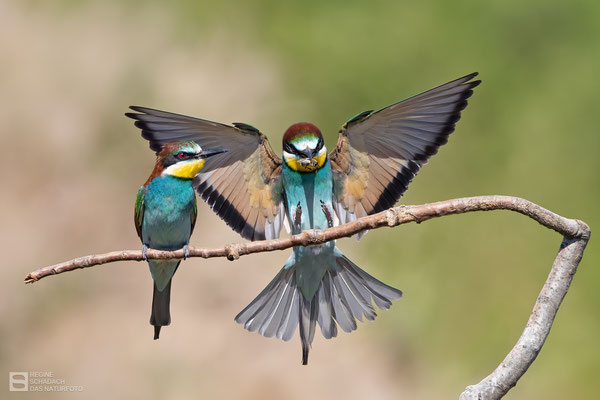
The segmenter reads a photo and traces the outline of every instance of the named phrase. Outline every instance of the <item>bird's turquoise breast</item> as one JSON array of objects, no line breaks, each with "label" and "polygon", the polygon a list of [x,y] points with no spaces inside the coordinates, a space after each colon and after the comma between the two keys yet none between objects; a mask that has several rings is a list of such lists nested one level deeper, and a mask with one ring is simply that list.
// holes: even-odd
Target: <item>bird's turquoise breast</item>
[{"label": "bird's turquoise breast", "polygon": [[[286,197],[289,221],[292,229],[292,233],[296,234],[307,229],[325,229],[333,224],[333,209],[332,205],[333,191],[332,173],[328,159],[323,167],[312,173],[302,173],[291,170],[284,162],[283,171],[283,181]],[[322,245],[303,247],[294,247],[293,251],[284,268],[296,267],[298,284],[307,299],[311,299],[318,287],[326,270],[334,265],[334,254],[335,244],[333,241]],[[296,224],[299,215],[300,224]],[[298,204],[301,211],[297,213]]]},{"label": "bird's turquoise breast", "polygon": [[[292,227],[292,233],[298,233],[302,230],[309,229],[327,229],[329,223],[327,215],[322,208],[327,207],[333,217],[332,201],[333,195],[333,187],[331,167],[328,159],[323,166],[315,172],[309,173],[296,172],[291,169],[284,162],[283,171],[283,182],[287,203],[287,207]],[[293,223],[296,218],[296,208],[299,203],[301,208],[300,221],[300,225],[296,227]]]},{"label": "bird's turquoise breast", "polygon": [[142,227],[142,241],[151,248],[167,250],[178,249],[187,244],[191,235],[192,221],[192,213],[194,212],[196,199],[191,180],[186,180],[167,175],[156,177],[146,187],[146,193],[144,199],[144,215]]}]

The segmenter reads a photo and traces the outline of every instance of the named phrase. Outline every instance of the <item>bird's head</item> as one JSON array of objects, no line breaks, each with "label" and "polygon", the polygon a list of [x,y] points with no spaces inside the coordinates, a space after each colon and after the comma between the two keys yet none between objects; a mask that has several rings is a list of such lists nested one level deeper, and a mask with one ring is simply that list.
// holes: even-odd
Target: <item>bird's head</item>
[{"label": "bird's head", "polygon": [[214,149],[202,149],[200,145],[192,141],[185,141],[181,142],[169,142],[164,144],[158,155],[155,168],[156,175],[169,175],[184,179],[193,179],[200,171],[204,167],[205,159],[212,156],[226,152],[227,150],[218,148]]},{"label": "bird's head", "polygon": [[286,163],[292,170],[300,172],[312,172],[320,168],[324,165],[327,158],[327,154],[322,135],[319,129],[314,125],[310,123],[296,123],[288,128],[283,137],[283,157]]}]

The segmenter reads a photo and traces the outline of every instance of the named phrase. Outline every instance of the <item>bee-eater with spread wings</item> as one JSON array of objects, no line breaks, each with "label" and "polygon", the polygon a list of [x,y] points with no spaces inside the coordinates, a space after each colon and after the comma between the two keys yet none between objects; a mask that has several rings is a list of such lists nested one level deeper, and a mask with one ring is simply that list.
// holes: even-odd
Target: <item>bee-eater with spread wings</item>
[{"label": "bee-eater with spread wings", "polygon": [[[165,142],[176,140],[191,140],[204,147],[224,147],[228,152],[215,156],[194,179],[195,190],[225,222],[246,239],[257,240],[277,238],[285,221],[294,235],[308,229],[323,229],[387,209],[396,203],[418,171],[448,138],[479,81],[473,79],[477,74],[473,73],[377,111],[364,111],[343,124],[335,150],[327,154],[321,131],[312,123],[298,123],[289,127],[283,137],[283,161],[272,150],[267,139],[258,129],[244,123],[235,123],[231,126],[206,120],[140,107],[130,107],[138,113],[126,114],[134,119],[153,150],[158,151]],[[235,319],[248,330],[269,337],[275,336],[286,341],[291,339],[298,324],[302,346],[302,363],[306,365],[317,322],[324,337],[329,339],[337,335],[338,325],[345,333],[357,329],[356,320],[373,320],[376,316],[372,301],[381,309],[389,309],[392,300],[400,299],[402,293],[369,275],[346,257],[331,242],[321,245],[295,248],[282,269],[266,287]]]}]

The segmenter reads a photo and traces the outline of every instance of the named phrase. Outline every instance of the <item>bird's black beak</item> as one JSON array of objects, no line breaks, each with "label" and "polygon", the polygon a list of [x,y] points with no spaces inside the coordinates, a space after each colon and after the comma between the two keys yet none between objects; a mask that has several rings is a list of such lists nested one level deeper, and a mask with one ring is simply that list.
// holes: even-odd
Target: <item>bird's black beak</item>
[{"label": "bird's black beak", "polygon": [[307,149],[302,152],[302,153],[306,159],[312,159],[314,156],[314,154],[312,150],[311,149]]},{"label": "bird's black beak", "polygon": [[224,153],[228,151],[227,149],[217,148],[213,148],[215,149],[203,149],[202,153],[200,155],[201,158],[206,158],[219,154]]},{"label": "bird's black beak", "polygon": [[298,161],[303,167],[308,169],[310,170],[314,170],[318,167],[318,163],[314,158],[317,152],[309,149],[306,149],[306,150],[302,152],[303,158],[302,158]]}]

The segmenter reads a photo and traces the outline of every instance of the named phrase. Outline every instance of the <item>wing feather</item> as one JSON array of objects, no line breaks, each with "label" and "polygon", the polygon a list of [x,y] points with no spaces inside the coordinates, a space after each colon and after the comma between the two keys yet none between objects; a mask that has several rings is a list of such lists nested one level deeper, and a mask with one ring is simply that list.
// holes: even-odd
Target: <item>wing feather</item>
[{"label": "wing feather", "polygon": [[341,129],[336,148],[329,155],[334,175],[334,207],[341,224],[360,217],[378,212],[393,206],[402,195],[415,175],[431,156],[437,153],[439,147],[448,142],[448,136],[454,131],[456,122],[460,119],[462,110],[467,106],[467,101],[480,81],[472,79],[478,74],[473,73],[377,111],[361,113],[349,120]]},{"label": "wing feather", "polygon": [[135,204],[134,211],[134,221],[137,233],[140,239],[142,239],[142,229],[144,213],[144,202],[146,191],[146,189],[143,185],[138,191]]},{"label": "wing feather", "polygon": [[166,142],[189,140],[197,142],[202,148],[226,148],[227,152],[207,158],[204,167],[194,179],[194,187],[202,199],[233,229],[249,240],[256,240],[279,237],[280,230],[274,229],[282,224],[273,223],[284,213],[281,183],[281,159],[274,154],[267,139],[258,129],[246,124],[236,123],[232,126],[211,121],[138,106],[132,106],[133,113],[125,114],[135,120],[135,125],[142,130],[142,137],[150,141],[150,148],[158,153]]}]

